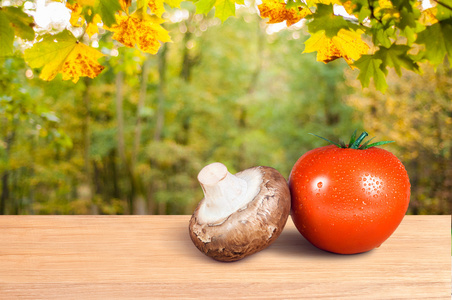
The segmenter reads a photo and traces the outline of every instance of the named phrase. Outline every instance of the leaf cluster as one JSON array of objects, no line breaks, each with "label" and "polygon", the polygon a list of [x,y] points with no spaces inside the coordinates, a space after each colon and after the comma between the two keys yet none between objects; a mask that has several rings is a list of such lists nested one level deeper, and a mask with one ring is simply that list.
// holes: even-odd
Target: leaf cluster
[{"label": "leaf cluster", "polygon": [[[25,50],[24,58],[31,68],[42,68],[40,78],[48,81],[54,79],[57,74],[61,72],[63,80],[71,80],[75,83],[82,77],[95,78],[105,68],[97,60],[105,55],[92,46],[85,38],[86,34],[90,39],[95,35],[100,35],[99,29],[113,33],[112,39],[130,48],[137,46],[142,51],[156,54],[162,43],[171,41],[169,34],[161,25],[164,21],[161,17],[165,10],[163,0],[139,0],[134,3],[129,0],[68,0],[65,4],[71,12],[70,22],[72,27],[56,33],[41,33],[34,30],[35,25],[32,16],[26,13],[23,7],[0,7],[0,57],[7,57],[14,54],[14,43],[15,37],[31,42],[32,46]],[[169,0],[169,5],[178,6],[180,1]],[[81,28],[83,32],[76,37],[77,28]]]},{"label": "leaf cluster", "polygon": [[[452,55],[452,5],[449,0],[431,0],[427,7],[428,1],[410,0],[263,0],[258,9],[262,18],[268,18],[268,23],[286,22],[287,27],[297,24],[305,24],[310,37],[305,43],[304,53],[317,52],[317,60],[326,63],[342,58],[354,69],[360,70],[358,77],[363,87],[368,87],[372,80],[377,89],[383,92],[388,88],[387,80],[388,70],[392,68],[400,75],[402,68],[416,72],[421,72],[420,63],[427,62],[436,67]],[[42,36],[35,32],[33,18],[21,7],[0,7],[0,56],[10,56],[14,54],[14,41],[16,37],[34,45],[25,52],[25,59],[33,69],[43,67],[42,80],[52,80],[57,73],[62,73],[64,79],[71,79],[76,83],[79,77],[87,76],[92,78],[98,75],[104,68],[97,60],[103,55],[86,41],[86,34],[90,39],[95,35],[101,35],[99,29],[112,33],[112,39],[127,47],[136,47],[145,52],[156,54],[162,43],[171,42],[171,37],[163,25],[163,13],[181,5],[181,0],[66,0],[66,6],[71,12],[71,22],[72,28],[82,27],[82,34],[76,37],[70,28],[55,34],[46,34]],[[215,16],[223,22],[236,13],[236,6],[245,4],[244,0],[190,0],[196,6],[196,14],[207,14],[214,10]],[[52,56],[52,61],[43,59],[39,60],[39,56],[48,58]],[[63,49],[60,55],[51,54]]]},{"label": "leaf cluster", "polygon": [[[317,60],[327,63],[338,58],[344,58],[351,67],[360,70],[358,77],[363,87],[368,87],[372,79],[377,89],[383,92],[387,89],[386,79],[389,68],[393,68],[400,77],[402,68],[416,72],[421,72],[420,62],[428,62],[436,67],[452,54],[452,6],[446,1],[432,0],[429,7],[417,0],[319,0],[293,1],[281,2],[287,10],[308,11],[305,18],[308,30],[311,36],[305,43],[305,52],[317,52]],[[263,10],[264,4],[275,2],[273,0],[265,0],[260,8],[262,17],[269,17],[269,24],[280,19],[276,9],[273,15]],[[338,7],[342,7],[342,13],[338,13]]]}]

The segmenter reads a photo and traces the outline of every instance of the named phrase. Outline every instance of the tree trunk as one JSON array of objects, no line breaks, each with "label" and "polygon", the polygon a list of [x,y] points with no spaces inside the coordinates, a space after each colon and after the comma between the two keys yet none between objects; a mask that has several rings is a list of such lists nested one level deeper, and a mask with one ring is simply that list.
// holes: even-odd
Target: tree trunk
[{"label": "tree trunk", "polygon": [[132,151],[130,164],[131,184],[133,186],[134,194],[132,194],[134,207],[133,208],[133,214],[142,215],[147,214],[146,202],[143,196],[143,191],[142,191],[140,178],[135,174],[135,169],[137,161],[137,157],[140,149],[141,134],[142,130],[142,126],[141,113],[145,105],[145,101],[147,96],[147,88],[149,73],[150,64],[149,55],[146,55],[145,60],[142,66],[142,74],[141,79],[140,92],[137,106],[136,117],[136,123],[134,135],[134,139]]},{"label": "tree trunk", "polygon": [[[163,131],[165,110],[164,109],[165,102],[166,98],[166,55],[168,47],[166,43],[162,45],[158,54],[158,69],[159,77],[157,93],[157,99],[158,99],[156,120],[155,129],[154,133],[153,140],[157,142],[161,140]],[[147,202],[148,212],[152,214],[155,209],[155,202],[154,198],[155,190],[155,186],[151,180],[146,192],[147,194]],[[166,211],[166,203],[158,205],[157,212],[159,214],[164,211]],[[151,164],[151,168],[153,168],[152,158],[149,163]]]},{"label": "tree trunk", "polygon": [[93,191],[93,179],[91,163],[89,154],[91,145],[90,140],[91,136],[90,119],[90,96],[91,80],[86,77],[84,81],[85,85],[85,89],[82,96],[83,104],[83,110],[84,120],[82,128],[82,132],[84,148],[83,156],[84,158],[84,168],[85,178],[80,191],[82,191],[81,195],[87,203],[91,202],[90,209],[90,214],[98,214],[98,207],[93,201],[94,192]]},{"label": "tree trunk", "polygon": [[158,68],[159,74],[158,91],[158,101],[156,121],[156,125],[154,135],[154,140],[159,141],[161,140],[164,123],[164,117],[165,113],[164,109],[166,94],[166,60],[167,44],[163,44],[158,54]]},{"label": "tree trunk", "polygon": [[127,165],[126,161],[125,148],[124,125],[123,102],[123,87],[124,75],[122,71],[118,71],[116,75],[116,98],[115,98],[117,121],[117,129],[118,149],[119,157],[123,166]]},{"label": "tree trunk", "polygon": [[124,78],[124,74],[122,71],[118,71],[116,78],[116,103],[117,123],[118,133],[117,137],[118,141],[118,150],[119,156],[121,163],[121,173],[128,177],[130,186],[129,193],[127,200],[128,207],[126,213],[132,214],[134,210],[133,206],[134,190],[134,184],[131,170],[127,160],[125,148],[125,136],[124,123],[123,100],[124,96],[123,92]]},{"label": "tree trunk", "polygon": [[191,75],[193,67],[199,63],[200,59],[200,54],[193,54],[188,44],[192,37],[194,31],[192,27],[193,18],[194,14],[190,12],[189,18],[185,21],[185,25],[187,29],[184,35],[183,40],[184,49],[183,51],[181,71],[179,75],[184,81],[189,82],[191,79]]},{"label": "tree trunk", "polygon": [[132,153],[131,165],[133,169],[135,167],[140,146],[141,134],[142,130],[141,113],[145,105],[145,101],[147,96],[147,87],[149,74],[150,62],[149,55],[146,55],[142,67],[142,75],[140,88],[140,92],[137,107],[136,118],[136,122],[133,146]]},{"label": "tree trunk", "polygon": [[[1,181],[2,191],[0,197],[0,215],[2,215],[6,214],[6,203],[10,201],[10,190],[9,186],[10,170],[5,170],[1,176]],[[7,130],[5,130],[5,134],[6,138],[5,137],[6,149],[5,148],[6,156],[6,160],[8,163],[12,145],[15,139],[15,131],[10,132],[9,134]],[[6,125],[7,121],[6,118],[3,123],[4,123],[4,128],[8,128],[7,127]]]},{"label": "tree trunk", "polygon": [[8,201],[9,197],[9,188],[8,183],[9,175],[9,171],[4,171],[1,177],[2,189],[2,191],[0,199],[0,215],[2,215],[6,214],[6,202]]}]

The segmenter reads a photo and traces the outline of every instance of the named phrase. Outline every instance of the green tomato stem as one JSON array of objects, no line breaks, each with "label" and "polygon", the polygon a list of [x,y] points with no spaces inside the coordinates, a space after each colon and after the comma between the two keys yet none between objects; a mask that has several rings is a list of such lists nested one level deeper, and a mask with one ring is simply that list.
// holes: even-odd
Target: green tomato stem
[{"label": "green tomato stem", "polygon": [[351,150],[352,149],[358,149],[361,143],[368,135],[368,133],[364,131],[354,142],[353,144],[349,146]]}]

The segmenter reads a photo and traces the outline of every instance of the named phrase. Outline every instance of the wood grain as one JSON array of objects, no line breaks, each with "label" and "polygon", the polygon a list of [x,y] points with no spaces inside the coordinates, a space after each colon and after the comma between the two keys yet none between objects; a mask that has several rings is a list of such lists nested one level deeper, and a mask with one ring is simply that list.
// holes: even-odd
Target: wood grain
[{"label": "wood grain", "polygon": [[235,263],[221,263],[206,257],[193,246],[188,234],[189,216],[2,216],[0,222],[0,299],[149,299],[162,298],[185,299],[308,299],[319,298],[354,299],[449,299],[451,292],[451,257],[450,216],[406,216],[399,228],[380,248],[358,255],[338,255],[322,251],[312,246],[298,233],[290,219],[279,239],[267,249]]}]

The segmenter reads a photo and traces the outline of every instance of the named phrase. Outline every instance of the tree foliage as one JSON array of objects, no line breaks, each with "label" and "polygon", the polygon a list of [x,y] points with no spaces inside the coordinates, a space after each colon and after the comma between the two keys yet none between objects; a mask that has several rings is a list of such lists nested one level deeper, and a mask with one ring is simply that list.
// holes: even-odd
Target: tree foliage
[{"label": "tree foliage", "polygon": [[[400,76],[401,67],[416,72],[421,72],[421,62],[427,62],[436,67],[452,54],[452,4],[450,0],[432,0],[428,1],[410,0],[263,0],[258,7],[261,18],[269,18],[268,23],[286,22],[287,26],[293,26],[301,20],[305,23],[310,37],[305,43],[305,53],[317,52],[317,60],[327,63],[339,58],[344,58],[351,67],[360,69],[359,79],[363,87],[368,87],[372,79],[377,89],[383,92],[387,89],[386,77],[388,73],[388,68],[394,68]],[[164,12],[181,6],[181,0],[67,0],[66,5],[71,11],[71,23],[74,28],[79,27],[84,29],[77,37],[69,30],[49,35],[34,31],[33,18],[23,8],[10,6],[0,8],[0,52],[2,56],[13,55],[15,36],[34,45],[25,52],[25,59],[32,68],[44,68],[40,78],[51,81],[57,73],[62,73],[64,79],[71,79],[75,82],[82,76],[95,77],[104,69],[97,60],[104,55],[86,44],[85,35],[90,38],[95,34],[100,35],[99,30],[113,32],[112,38],[127,47],[137,47],[143,51],[156,55],[162,43],[171,42],[171,37],[161,23],[167,22]],[[236,5],[245,5],[244,0],[192,0],[196,7],[196,14],[207,14],[214,9],[215,16],[223,22],[236,14]],[[53,58],[50,60],[35,61],[38,56]],[[62,52],[58,56],[53,52]]]}]

